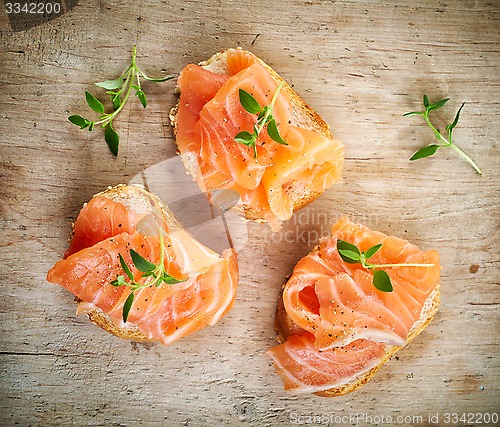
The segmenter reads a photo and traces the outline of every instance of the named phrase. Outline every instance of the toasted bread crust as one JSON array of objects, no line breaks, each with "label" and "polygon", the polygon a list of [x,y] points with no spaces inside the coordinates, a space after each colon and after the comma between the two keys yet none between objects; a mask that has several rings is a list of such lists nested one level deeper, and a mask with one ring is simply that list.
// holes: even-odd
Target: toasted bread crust
[{"label": "toasted bread crust", "polygon": [[[291,100],[292,106],[292,115],[291,124],[300,126],[306,129],[313,130],[329,138],[332,138],[329,126],[288,84],[285,80],[268,65],[258,57],[254,55],[257,60],[266,68],[274,79],[279,83],[284,82],[283,90],[287,93]],[[292,197],[294,208],[294,212],[304,207],[313,201],[323,193],[319,192],[313,192],[303,187],[300,183],[294,182],[290,182],[284,190]],[[199,63],[200,66],[215,72],[224,70],[227,50],[224,50],[215,54],[207,60]],[[261,222],[267,222],[257,211],[242,203],[235,208],[242,213],[246,219]],[[177,120],[178,104],[170,110],[169,116],[174,133],[177,136]],[[195,176],[189,171],[196,170],[196,165],[186,164],[189,160],[183,157],[181,157],[189,174],[195,179]]]},{"label": "toasted bread crust", "polygon": [[[170,215],[161,201],[157,196],[137,186],[120,184],[114,187],[110,187],[94,196],[104,197],[117,202],[121,203],[127,207],[132,208],[140,212],[148,212],[155,208],[160,208],[162,214],[165,218]],[[98,307],[89,305],[80,301],[75,300],[79,305],[78,312],[85,312],[91,322],[108,332],[118,337],[130,340],[139,341],[152,341],[150,338],[140,332],[137,326],[129,323],[119,326],[107,315]]]},{"label": "toasted bread crust", "polygon": [[90,321],[97,326],[114,335],[120,338],[131,340],[144,342],[145,341],[153,341],[150,339],[139,331],[135,324],[128,328],[120,327],[115,324],[108,315],[104,314],[100,308],[94,307],[90,308],[85,311]]},{"label": "toasted bread crust", "polygon": [[[401,350],[404,346],[387,346],[385,354],[379,364],[370,370],[357,377],[353,380],[341,386],[326,390],[313,393],[316,395],[326,397],[334,397],[344,395],[353,391],[370,381],[383,364],[390,360],[394,354]],[[440,286],[439,283],[429,296],[422,309],[420,318],[414,325],[409,333],[405,346],[422,332],[432,320],[438,309],[440,298]],[[278,332],[277,342],[284,343],[290,335],[303,333],[305,331],[293,321],[288,314],[285,309],[282,296],[280,296],[276,316],[276,325]],[[319,251],[319,247],[315,247],[312,252]],[[286,282],[281,289],[283,293]]]}]

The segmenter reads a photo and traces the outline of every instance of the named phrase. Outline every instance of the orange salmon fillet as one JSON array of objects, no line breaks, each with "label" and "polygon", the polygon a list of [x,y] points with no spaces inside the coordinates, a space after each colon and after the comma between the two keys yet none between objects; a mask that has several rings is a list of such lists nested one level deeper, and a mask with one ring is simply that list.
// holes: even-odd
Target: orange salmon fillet
[{"label": "orange salmon fillet", "polygon": [[130,233],[134,231],[139,219],[137,215],[127,210],[124,205],[101,196],[97,196],[84,206],[76,220],[74,227],[74,234],[69,247],[65,253],[64,258],[108,238],[123,232]]},{"label": "orange salmon fillet", "polygon": [[358,340],[344,347],[339,347],[325,351],[319,351],[314,345],[314,336],[305,331],[302,335],[293,335],[284,343],[267,351],[273,360],[276,371],[282,380],[285,390],[294,391],[301,393],[312,393],[327,390],[349,382],[378,365],[385,352],[385,345],[367,340]]},{"label": "orange salmon fillet", "polygon": [[290,219],[294,209],[293,201],[286,189],[291,185],[299,185],[311,191],[320,193],[340,179],[343,161],[343,148],[342,144],[317,132],[290,125],[292,118],[292,103],[285,91],[280,92],[273,110],[273,116],[276,120],[281,135],[290,146],[280,145],[271,139],[264,128],[257,141],[258,157],[254,159],[253,149],[235,141],[235,136],[242,131],[252,131],[258,117],[245,111],[239,102],[239,89],[247,90],[263,107],[269,104],[278,84],[265,66],[248,52],[231,48],[227,53],[227,73],[216,74],[191,63],[183,69],[178,81],[178,86],[181,92],[177,116],[177,142],[181,155],[192,152],[196,157],[200,172],[198,183],[203,190],[226,188],[237,191],[240,195],[242,203],[270,222]]},{"label": "orange salmon fillet", "polygon": [[[302,333],[300,341],[293,332],[287,342],[270,350],[277,372],[284,380],[285,388],[320,391],[335,387],[344,374],[336,374],[338,355],[346,349],[352,356],[348,363],[357,363],[361,353],[363,365],[367,370],[379,363],[388,345],[404,346],[412,328],[420,319],[424,304],[437,286],[440,275],[439,255],[435,250],[425,251],[406,241],[392,236],[388,236],[342,218],[333,227],[331,235],[320,243],[319,247],[298,262],[283,291],[283,302],[286,313]],[[382,247],[369,261],[375,264],[403,264],[408,263],[433,264],[433,267],[385,267],[393,286],[393,292],[381,292],[373,284],[373,272],[364,269],[360,264],[350,264],[343,261],[337,251],[337,239],[355,244],[362,252],[382,242]],[[359,353],[360,348],[370,347],[371,351]],[[317,368],[325,375],[318,377]],[[322,368],[316,364],[324,362]],[[352,375],[360,373],[354,370]]]},{"label": "orange salmon fillet", "polygon": [[[95,197],[82,209],[75,224],[73,241],[63,260],[57,262],[47,275],[47,281],[63,286],[83,302],[99,308],[118,326],[123,326],[122,317],[123,306],[131,291],[129,286],[114,287],[109,283],[119,275],[125,275],[119,260],[120,253],[139,284],[146,280],[133,264],[129,251],[132,249],[154,264],[161,262],[159,236],[147,236],[136,231],[137,224],[142,215],[128,210],[125,206],[104,197]],[[226,250],[215,262],[211,262],[202,272],[186,274],[182,271],[185,259],[181,264],[177,258],[170,234],[166,228],[164,237],[166,253],[163,261],[167,274],[178,279],[188,279],[183,282],[172,285],[164,284],[143,288],[135,292],[134,302],[126,322],[136,325],[140,331],[149,338],[168,345],[206,326],[215,324],[230,308],[235,300],[238,277],[238,268],[236,254],[233,250]],[[203,257],[205,253],[189,254],[193,259]]]}]

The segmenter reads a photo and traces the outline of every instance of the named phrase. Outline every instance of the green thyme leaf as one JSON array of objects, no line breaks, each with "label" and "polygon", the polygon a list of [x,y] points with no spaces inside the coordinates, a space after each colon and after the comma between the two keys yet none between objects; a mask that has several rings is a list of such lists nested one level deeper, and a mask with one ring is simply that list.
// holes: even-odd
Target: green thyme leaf
[{"label": "green thyme leaf", "polygon": [[427,108],[430,104],[429,100],[427,96],[427,95],[424,94],[423,99],[423,103],[425,108]]},{"label": "green thyme leaf", "polygon": [[269,107],[271,106],[264,106],[262,110],[258,115],[257,120],[258,118],[258,123],[255,125],[257,130],[258,128],[257,124],[261,124],[264,125],[268,123],[272,120],[273,120],[272,112],[272,108]]},{"label": "green thyme leaf", "polygon": [[456,126],[459,120],[460,115],[461,111],[465,104],[465,101],[461,106],[457,112],[453,122],[450,124],[446,126],[446,130],[448,131],[450,138],[453,130]]},{"label": "green thyme leaf", "polygon": [[173,277],[169,275],[165,272],[161,278],[161,281],[165,282],[167,284],[175,284],[183,282],[187,280],[187,279],[180,280]]},{"label": "green thyme leaf", "polygon": [[380,270],[374,270],[373,273],[374,274],[373,279],[373,283],[376,288],[381,291],[386,292],[392,292],[393,288],[391,280],[389,276],[386,271]]},{"label": "green thyme leaf", "polygon": [[355,252],[349,250],[339,249],[338,251],[343,260],[349,263],[359,263],[360,259],[360,255]]},{"label": "green thyme leaf", "polygon": [[428,105],[426,108],[428,112],[441,108],[449,101],[449,98],[445,98],[435,103]]},{"label": "green thyme leaf", "polygon": [[140,101],[144,108],[146,108],[147,104],[147,102],[145,93],[141,90],[140,86],[136,85],[132,85],[132,88],[135,89],[136,93],[135,93],[138,97]]},{"label": "green thyme leaf", "polygon": [[378,289],[385,292],[392,292],[392,284],[388,275],[384,270],[374,270],[375,268],[409,266],[410,267],[431,267],[435,264],[376,264],[368,263],[367,259],[372,257],[375,253],[381,249],[382,244],[378,244],[371,247],[366,252],[362,252],[354,245],[339,239],[337,241],[337,250],[341,258],[347,263],[360,263],[362,267],[368,270],[373,270],[374,277],[373,282],[374,286]]},{"label": "green thyme leaf", "polygon": [[116,156],[118,155],[119,139],[119,137],[115,130],[112,127],[110,123],[106,128],[105,133],[105,141],[107,142],[108,146],[113,154]]},{"label": "green thyme leaf", "polygon": [[257,157],[257,151],[256,142],[265,125],[268,125],[268,134],[271,139],[281,144],[288,145],[281,136],[278,131],[276,122],[272,115],[274,105],[277,99],[279,93],[285,82],[281,82],[278,86],[268,106],[261,107],[259,103],[247,92],[242,89],[239,89],[240,102],[246,111],[254,114],[258,114],[257,121],[253,126],[253,133],[245,131],[240,132],[236,135],[235,140],[236,142],[244,144],[253,149],[255,160]]},{"label": "green thyme leaf", "polygon": [[349,250],[356,253],[358,255],[362,254],[361,253],[359,249],[354,245],[350,243],[340,239],[338,239],[337,242],[337,249],[348,250]]},{"label": "green thyme leaf", "polygon": [[139,71],[140,73],[143,78],[148,81],[155,82],[164,82],[170,80],[174,78],[174,76],[168,76],[161,78],[152,78],[143,73],[140,69]]},{"label": "green thyme leaf", "polygon": [[124,77],[120,77],[115,80],[107,80],[102,82],[96,83],[94,84],[98,87],[108,90],[113,90],[118,89],[122,86],[124,81],[123,78]]},{"label": "green thyme leaf", "polygon": [[145,94],[142,90],[138,90],[136,94],[138,97],[140,101],[143,106],[143,108],[146,108],[147,104],[147,99]]},{"label": "green thyme leaf", "polygon": [[119,94],[113,94],[115,95],[111,96],[111,100],[113,104],[113,107],[115,111],[121,106],[121,98]]},{"label": "green thyme leaf", "polygon": [[246,91],[240,88],[239,91],[239,99],[241,104],[245,110],[251,114],[256,114],[261,112],[262,108],[255,98],[249,93]]},{"label": "green thyme leaf", "polygon": [[126,322],[127,322],[128,316],[131,308],[134,301],[134,292],[133,293],[132,291],[126,300],[123,307],[123,321]]},{"label": "green thyme leaf", "polygon": [[85,94],[87,103],[92,110],[99,113],[104,113],[104,107],[103,105],[94,95],[87,91],[85,91]]},{"label": "green thyme leaf", "polygon": [[71,115],[73,116],[69,116],[68,119],[69,121],[82,129],[88,126],[88,120],[79,115]]},{"label": "green thyme leaf", "polygon": [[422,115],[425,113],[421,112],[417,112],[413,111],[415,112],[410,112],[403,114],[404,117],[409,116],[418,115]]},{"label": "green thyme leaf", "polygon": [[431,156],[440,148],[444,148],[448,147],[454,150],[470,164],[476,171],[480,175],[482,175],[482,170],[471,157],[454,144],[452,137],[452,132],[459,120],[461,111],[465,103],[463,103],[457,112],[454,121],[446,126],[447,138],[441,134],[441,132],[431,122],[429,118],[430,112],[443,106],[448,102],[449,98],[443,99],[431,105],[426,95],[424,95],[424,101],[425,112],[416,112],[406,113],[405,116],[419,114],[423,116],[427,124],[441,144],[440,145],[432,144],[417,151],[409,160],[416,160],[422,158]]},{"label": "green thyme leaf", "polygon": [[414,153],[410,159],[412,161],[431,156],[436,153],[436,151],[441,147],[438,145],[432,144],[421,149]]},{"label": "green thyme leaf", "polygon": [[[132,87],[136,89],[136,94],[145,109],[147,105],[147,97],[143,90],[140,89],[140,78],[153,82],[163,82],[171,79],[175,76],[168,76],[160,78],[152,78],[148,76],[139,69],[136,62],[136,46],[134,46],[132,52],[132,59],[131,63],[122,75],[116,79],[95,83],[96,86],[106,90],[109,95],[112,102],[114,111],[110,113],[105,113],[104,105],[94,95],[87,91],[85,93],[87,103],[91,109],[101,115],[99,120],[94,122],[86,119],[80,116],[70,116],[69,120],[83,129],[88,128],[90,132],[96,125],[105,128],[105,139],[112,153],[116,156],[118,152],[119,139],[118,135],[111,126],[113,120],[123,108],[130,96]],[[137,86],[133,85],[137,81]]]},{"label": "green thyme leaf", "polygon": [[129,279],[133,281],[134,279],[134,277],[131,271],[121,254],[119,254],[120,263],[122,268]]},{"label": "green thyme leaf", "polygon": [[366,251],[365,254],[366,259],[368,259],[372,257],[377,252],[381,249],[382,245],[383,244],[379,244],[373,246]]},{"label": "green thyme leaf", "polygon": [[288,143],[284,140],[283,139],[279,133],[275,119],[271,119],[268,124],[267,129],[268,135],[275,141],[279,143],[284,145],[288,145]]},{"label": "green thyme leaf", "polygon": [[120,275],[121,276],[116,276],[118,277],[114,280],[110,282],[111,285],[117,287],[125,285],[126,283],[124,276]]},{"label": "green thyme leaf", "polygon": [[156,268],[156,265],[150,262],[144,258],[134,250],[130,248],[130,254],[132,258],[132,260],[135,266],[139,271],[147,273],[153,272]]},{"label": "green thyme leaf", "polygon": [[249,145],[253,144],[255,141],[255,134],[252,134],[247,131],[243,131],[238,133],[235,137],[235,141],[242,144]]},{"label": "green thyme leaf", "polygon": [[[360,259],[361,253],[358,248],[354,245],[338,238],[337,243],[337,249],[340,256],[345,262],[350,263],[359,263]],[[345,255],[346,252],[349,255]]]},{"label": "green thyme leaf", "polygon": [[124,276],[119,276],[114,280],[109,283],[113,286],[127,286],[131,288],[131,292],[126,301],[123,308],[123,318],[126,323],[134,299],[134,291],[154,286],[157,287],[164,283],[171,285],[188,280],[186,279],[177,279],[167,274],[165,270],[164,260],[165,258],[165,242],[163,236],[163,229],[159,228],[159,234],[160,258],[158,265],[153,264],[132,249],[129,251],[135,266],[138,270],[143,271],[142,278],[147,280],[136,282],[130,270],[123,257],[119,254],[120,264],[129,279],[129,283]]}]

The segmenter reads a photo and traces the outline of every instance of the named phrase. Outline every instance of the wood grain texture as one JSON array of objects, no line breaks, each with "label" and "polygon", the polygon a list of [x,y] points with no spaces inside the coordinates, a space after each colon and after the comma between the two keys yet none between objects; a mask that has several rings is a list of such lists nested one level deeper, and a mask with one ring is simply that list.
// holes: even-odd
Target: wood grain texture
[{"label": "wood grain texture", "polygon": [[[397,6],[388,1],[269,1],[258,0],[161,2],[155,1],[81,1],[61,17],[25,31],[12,32],[5,12],[0,13],[1,71],[1,126],[0,367],[0,411],[4,425],[289,425],[299,416],[359,413],[390,416],[424,416],[422,425],[429,425],[428,414],[451,412],[491,412],[500,410],[499,323],[499,227],[500,9],[495,1],[399,1]],[[125,182],[147,167],[176,154],[167,112],[176,101],[171,83],[145,85],[149,105],[145,111],[135,99],[115,123],[122,137],[119,158],[111,157],[100,133],[81,132],[67,121],[68,114],[85,113],[84,90],[94,90],[93,83],[114,77],[127,65],[132,45],[138,44],[139,63],[149,74],[178,73],[187,62],[198,62],[227,47],[241,46],[264,58],[331,125],[334,136],[346,144],[345,180],[298,214],[276,235],[263,225],[249,224],[249,242],[240,255],[241,278],[236,305],[222,321],[168,348],[159,345],[130,343],[106,334],[85,319],[77,317],[70,293],[45,281],[46,272],[66,249],[71,224],[83,203],[106,186]],[[274,316],[280,286],[300,257],[304,256],[339,215],[347,215],[381,231],[404,237],[426,249],[435,248],[442,254],[442,308],[427,330],[379,371],[375,379],[355,393],[334,399],[286,394],[264,352],[275,343]],[[408,159],[417,148],[432,142],[433,135],[418,117],[402,118],[403,113],[420,108],[423,93],[432,99],[451,96],[449,104],[435,116],[443,127],[464,100],[466,104],[454,138],[483,168],[483,178],[452,152],[443,152],[433,158],[410,163]]]}]

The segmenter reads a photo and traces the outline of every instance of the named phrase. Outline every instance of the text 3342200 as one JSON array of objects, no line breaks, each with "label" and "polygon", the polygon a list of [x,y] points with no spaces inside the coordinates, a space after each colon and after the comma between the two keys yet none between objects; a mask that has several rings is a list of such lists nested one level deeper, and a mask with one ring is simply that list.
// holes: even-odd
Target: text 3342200
[{"label": "text 3342200", "polygon": [[22,2],[24,3],[16,2],[12,3],[8,2],[4,4],[5,6],[7,14],[46,14],[48,15],[53,14],[57,14],[61,13],[61,4],[57,2],[36,3],[32,2]]}]

